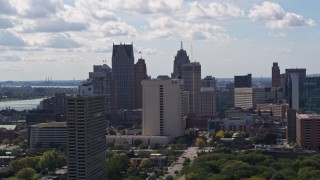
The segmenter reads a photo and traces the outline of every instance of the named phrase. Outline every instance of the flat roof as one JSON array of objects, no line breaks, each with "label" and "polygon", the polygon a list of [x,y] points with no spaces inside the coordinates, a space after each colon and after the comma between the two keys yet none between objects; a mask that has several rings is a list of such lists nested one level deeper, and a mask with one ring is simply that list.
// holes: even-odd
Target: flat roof
[{"label": "flat roof", "polygon": [[320,114],[314,114],[316,113],[312,114],[297,114],[300,118],[301,119],[319,119],[320,121]]},{"label": "flat roof", "polygon": [[33,126],[40,127],[61,127],[66,126],[66,122],[51,122],[47,123],[40,123]]},{"label": "flat roof", "polygon": [[2,128],[8,130],[15,130],[17,125],[0,125],[0,130]]}]

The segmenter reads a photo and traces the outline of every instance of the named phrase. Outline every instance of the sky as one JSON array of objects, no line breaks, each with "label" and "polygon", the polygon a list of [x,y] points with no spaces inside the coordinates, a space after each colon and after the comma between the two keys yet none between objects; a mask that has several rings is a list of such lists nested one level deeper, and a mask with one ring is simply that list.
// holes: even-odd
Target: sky
[{"label": "sky", "polygon": [[209,75],[219,78],[252,73],[253,77],[270,77],[272,62],[278,62],[282,73],[287,68],[307,68],[307,74],[320,74],[320,15],[319,11],[320,1],[282,0],[273,1],[249,0],[202,0],[196,1],[184,0],[21,0],[0,0],[0,81],[46,80],[48,78],[55,80],[88,79],[88,72],[92,71],[92,66],[107,63],[111,68],[112,46],[120,43],[133,44],[135,55],[135,63],[142,56],[146,61],[148,74],[154,79],[159,75],[170,75],[173,70],[173,64],[174,58],[181,45],[181,41],[191,60],[200,62],[202,69],[202,77]]}]

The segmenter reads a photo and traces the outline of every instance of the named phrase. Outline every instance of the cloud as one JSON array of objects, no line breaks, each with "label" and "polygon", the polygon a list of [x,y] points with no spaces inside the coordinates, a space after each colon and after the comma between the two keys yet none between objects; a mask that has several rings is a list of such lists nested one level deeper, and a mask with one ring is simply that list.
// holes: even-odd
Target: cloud
[{"label": "cloud", "polygon": [[78,48],[82,46],[77,42],[68,36],[66,35],[55,35],[51,37],[43,44],[46,47],[64,49],[74,48]]},{"label": "cloud", "polygon": [[0,18],[0,29],[5,29],[13,27],[14,25],[12,21],[10,19]]},{"label": "cloud", "polygon": [[175,12],[181,8],[183,4],[183,0],[137,0],[133,1],[121,0],[108,0],[107,3],[107,7],[112,10],[122,10],[143,14],[152,14],[156,13],[165,14],[170,14],[174,12]]},{"label": "cloud", "polygon": [[269,33],[267,34],[271,37],[278,37],[276,38],[280,37],[284,37],[287,35],[285,33],[279,32],[277,33]]},{"label": "cloud", "polygon": [[109,21],[101,26],[97,26],[92,28],[92,30],[96,30],[99,32],[103,32],[105,35],[110,36],[130,36],[128,35],[134,36],[136,32],[136,29],[132,26],[122,21]]},{"label": "cloud", "polygon": [[0,0],[0,14],[5,14],[9,15],[14,14],[16,13],[16,9],[12,6],[8,0]]},{"label": "cloud", "polygon": [[224,4],[220,2],[212,2],[210,3],[206,6],[202,5],[196,1],[197,2],[194,2],[189,4],[190,8],[189,12],[186,15],[187,19],[192,19],[190,20],[197,19],[209,19],[213,18],[218,19],[224,19],[234,17],[240,17],[244,15],[244,13],[240,8],[233,4],[229,4],[229,3]]},{"label": "cloud", "polygon": [[249,15],[248,16],[251,20],[255,21],[262,20],[266,21],[266,26],[271,29],[279,29],[291,27],[309,26],[313,26],[316,25],[315,21],[311,19],[306,19],[302,16],[294,13],[286,12],[279,4],[271,2],[265,1],[267,2],[264,2],[260,5],[256,5],[249,11]]},{"label": "cloud", "polygon": [[223,27],[209,23],[191,23],[187,21],[179,21],[174,19],[170,17],[161,17],[147,20],[149,21],[150,28],[154,29],[154,31],[146,35],[146,39],[167,38],[175,34],[183,38],[186,38],[192,40],[213,40],[220,43],[225,43],[230,41],[231,37],[225,33],[225,29]]},{"label": "cloud", "polygon": [[19,56],[11,55],[4,55],[0,56],[0,62],[17,62],[21,61],[21,58]]},{"label": "cloud", "polygon": [[41,19],[34,21],[30,23],[27,23],[23,25],[22,30],[24,32],[30,33],[31,32],[57,32],[76,31],[81,31],[86,29],[87,27],[87,25],[83,23],[73,22],[68,22],[61,18],[54,18],[50,19]]},{"label": "cloud", "polygon": [[173,35],[173,33],[169,31],[165,30],[157,30],[149,32],[147,34],[143,35],[142,34],[143,38],[151,40],[154,39],[163,39],[168,38]]},{"label": "cloud", "polygon": [[24,46],[26,45],[24,41],[16,35],[13,33],[9,31],[5,30],[0,30],[0,46],[12,46],[10,47]]},{"label": "cloud", "polygon": [[55,14],[64,7],[61,1],[59,0],[23,0],[21,1],[17,1],[15,5],[20,15],[25,17],[34,19],[35,18],[43,18],[48,17]]}]

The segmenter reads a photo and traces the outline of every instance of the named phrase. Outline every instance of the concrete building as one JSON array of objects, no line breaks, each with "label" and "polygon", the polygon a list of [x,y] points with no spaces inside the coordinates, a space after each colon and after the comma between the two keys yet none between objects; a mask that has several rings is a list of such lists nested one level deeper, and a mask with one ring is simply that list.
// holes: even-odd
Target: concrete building
[{"label": "concrete building", "polygon": [[277,120],[285,120],[286,118],[286,114],[288,107],[288,105],[286,104],[257,104],[256,109],[262,111],[271,111],[274,118],[272,119]]},{"label": "concrete building", "polygon": [[248,116],[240,117],[235,117],[225,118],[223,119],[223,123],[224,131],[231,131],[235,132],[239,131],[241,132],[250,133],[251,129],[251,127],[253,123],[252,117],[249,114]]},{"label": "concrete building", "polygon": [[193,63],[183,64],[182,68],[183,90],[189,92],[189,104],[188,113],[193,113],[198,116],[200,115],[200,98],[201,78],[201,66],[199,62],[191,62]]},{"label": "concrete building", "polygon": [[250,74],[246,74],[248,75],[238,76],[234,76],[234,88],[248,88],[252,87],[252,75]]},{"label": "concrete building", "polygon": [[200,116],[212,116],[216,115],[216,96],[215,91],[213,87],[201,87],[200,94]]},{"label": "concrete building", "polygon": [[143,104],[142,135],[147,136],[168,136],[172,139],[179,136],[184,135],[185,125],[183,113],[183,104],[182,100],[183,96],[183,81],[178,79],[166,80],[153,79],[153,80],[142,80],[143,94]]},{"label": "concrete building", "polygon": [[281,83],[280,70],[280,69],[277,62],[274,62],[272,68],[272,87],[280,87]]},{"label": "concrete building", "polygon": [[136,100],[135,103],[135,108],[142,108],[142,87],[141,83],[143,79],[144,80],[148,78],[147,73],[147,68],[145,62],[145,60],[140,58],[136,64],[135,65],[135,96]]},{"label": "concrete building", "polygon": [[296,141],[299,146],[304,149],[320,151],[320,115],[318,114],[297,114],[296,119]]},{"label": "concrete building", "polygon": [[287,129],[286,134],[286,138],[288,142],[296,142],[296,115],[297,111],[294,109],[288,108],[287,113],[287,123],[286,127]]},{"label": "concrete building", "polygon": [[235,88],[234,93],[234,106],[237,107],[245,109],[255,108],[257,104],[260,104],[265,103],[265,89],[263,88]]},{"label": "concrete building", "polygon": [[211,76],[207,76],[201,81],[200,98],[200,116],[212,116],[216,115],[216,94],[215,90],[216,86],[215,78]]},{"label": "concrete building", "polygon": [[52,122],[48,123],[42,123],[34,125],[28,127],[28,144],[29,148],[58,148],[62,147],[66,148],[67,146],[67,129],[66,122]]},{"label": "concrete building", "polygon": [[105,131],[105,96],[71,96],[67,98],[67,126],[68,138],[67,145],[68,167],[68,180],[78,180],[82,179],[91,180],[106,180],[106,162],[105,164],[106,157],[105,152],[106,148]]},{"label": "concrete building", "polygon": [[134,109],[135,103],[135,87],[134,58],[133,45],[131,44],[121,44],[117,45],[113,45],[112,60],[112,76],[115,82],[115,92],[117,109]]},{"label": "concrete building", "polygon": [[173,72],[171,76],[171,78],[181,79],[182,77],[182,67],[185,63],[186,64],[190,63],[189,57],[186,52],[183,48],[182,41],[181,43],[181,47],[179,51],[178,51],[176,56],[175,57],[174,63]]}]

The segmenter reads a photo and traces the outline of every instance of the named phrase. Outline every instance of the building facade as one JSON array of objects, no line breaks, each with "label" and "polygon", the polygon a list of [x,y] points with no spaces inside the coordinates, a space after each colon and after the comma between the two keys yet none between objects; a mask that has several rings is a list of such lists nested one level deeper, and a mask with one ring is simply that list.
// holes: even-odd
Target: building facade
[{"label": "building facade", "polygon": [[277,62],[274,62],[272,68],[272,87],[280,87],[281,83],[280,70],[280,69]]},{"label": "building facade", "polygon": [[290,79],[292,74],[297,74],[299,77],[300,78],[306,77],[306,69],[302,68],[294,68],[290,69],[285,69],[284,80],[284,89],[286,99],[288,96],[288,83]]},{"label": "building facade", "polygon": [[174,79],[166,80],[153,79],[151,80],[142,80],[143,92],[143,106],[142,135],[147,136],[169,136],[171,140],[172,138],[180,136],[184,134],[185,126],[184,118],[183,113],[183,80]]},{"label": "building facade", "polygon": [[148,78],[147,73],[147,68],[144,59],[139,59],[137,63],[135,65],[135,96],[136,100],[135,103],[135,108],[142,108],[142,87],[141,83],[143,79],[144,80]]},{"label": "building facade", "polygon": [[185,63],[186,64],[190,63],[189,56],[188,57],[187,52],[183,49],[182,42],[181,43],[181,47],[179,51],[178,51],[176,56],[175,57],[174,63],[173,72],[171,76],[171,78],[181,79],[182,77],[182,67]]},{"label": "building facade", "polygon": [[115,82],[115,92],[117,109],[134,109],[135,103],[135,83],[134,62],[134,58],[133,45],[131,44],[121,44],[117,45],[113,45],[112,62],[112,76]]},{"label": "building facade", "polygon": [[234,103],[235,107],[237,107],[245,109],[255,108],[257,104],[260,104],[265,103],[265,89],[263,88],[235,88],[234,93]]},{"label": "building facade", "polygon": [[71,96],[67,98],[67,125],[68,139],[67,144],[68,166],[68,179],[71,180],[106,180],[106,156],[105,152],[106,148],[105,127],[105,96]]},{"label": "building facade", "polygon": [[184,64],[182,67],[182,68],[183,90],[189,92],[189,107],[187,112],[189,113],[193,113],[198,116],[199,114],[200,116],[199,110],[200,112],[200,98],[201,78],[201,66],[199,62],[191,62],[193,63]]},{"label": "building facade", "polygon": [[320,115],[316,114],[297,114],[296,119],[296,141],[299,146],[304,149],[320,151]]},{"label": "building facade", "polygon": [[299,77],[299,75],[295,74],[293,74],[289,80],[288,87],[288,92],[289,106],[297,110],[304,111],[320,111],[320,75],[309,75],[306,77]]},{"label": "building facade", "polygon": [[28,127],[28,144],[29,148],[58,148],[62,147],[66,148],[67,144],[67,129],[66,122],[52,122],[48,123],[42,123],[34,125]]},{"label": "building facade", "polygon": [[252,75],[250,74],[246,74],[248,75],[238,76],[234,76],[234,88],[248,88],[252,87]]}]

